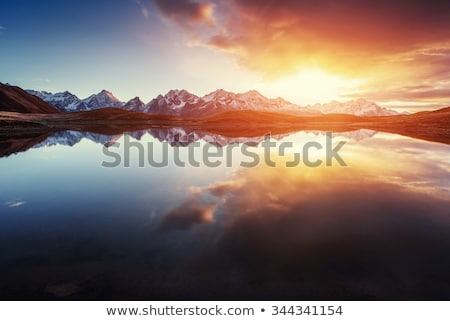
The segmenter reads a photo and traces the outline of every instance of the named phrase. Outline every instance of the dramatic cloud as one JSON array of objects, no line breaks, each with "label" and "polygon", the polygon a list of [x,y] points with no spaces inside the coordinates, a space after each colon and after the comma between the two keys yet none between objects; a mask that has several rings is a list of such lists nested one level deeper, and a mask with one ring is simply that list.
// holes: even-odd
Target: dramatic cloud
[{"label": "dramatic cloud", "polygon": [[[421,1],[391,1],[345,0],[337,2],[329,0],[315,1],[282,0],[278,1],[268,0],[262,1],[234,0],[218,2],[215,10],[219,21],[215,35],[207,35],[202,39],[206,44],[229,51],[239,52],[242,60],[247,66],[272,74],[277,74],[305,64],[315,64],[333,66],[337,69],[341,66],[357,65],[369,59],[371,64],[387,54],[403,52],[450,39],[450,20],[448,16],[450,5],[448,1],[425,2]],[[182,22],[187,19],[193,21],[202,21],[213,4],[187,1],[155,1],[163,15],[178,22]]]},{"label": "dramatic cloud", "polygon": [[[450,44],[450,2],[441,0],[431,2],[402,0],[397,1],[385,0],[374,1],[364,0],[344,0],[340,1],[328,0],[313,1],[299,0],[268,0],[256,1],[244,0],[216,1],[214,5],[208,2],[180,1],[155,1],[163,16],[183,26],[192,43],[208,46],[215,49],[231,53],[240,64],[270,78],[293,73],[303,68],[316,68],[351,77],[365,77],[377,74],[381,83],[385,84],[391,81],[394,75],[404,81],[416,82],[421,80],[419,74],[426,72],[430,73],[435,82],[449,77]],[[417,95],[425,97],[445,96],[439,86],[422,94],[413,93],[406,95],[412,99]],[[390,88],[380,87],[372,88],[373,91],[385,91],[393,89],[392,94],[381,97],[384,101],[395,95],[395,99],[400,99],[396,92],[401,86],[391,84]],[[214,18],[215,24],[206,28],[199,26],[187,26],[186,22],[198,22]],[[410,77],[405,77],[412,65],[415,73]],[[400,59],[408,56],[409,62]],[[441,53],[436,56],[432,51]]]},{"label": "dramatic cloud", "polygon": [[[317,199],[322,199],[321,194],[336,194],[336,197],[324,196],[323,200],[334,199],[339,203],[339,191],[358,194],[359,188],[364,185],[374,184],[383,189],[395,189],[405,194],[428,194],[440,199],[450,200],[450,196],[442,178],[449,176],[447,169],[449,165],[444,162],[446,150],[446,146],[438,147],[429,154],[427,160],[410,156],[421,155],[427,143],[406,139],[391,140],[372,138],[361,146],[353,147],[351,151],[351,166],[342,171],[332,167],[322,166],[318,168],[282,168],[286,159],[280,157],[277,169],[261,166],[248,170],[239,170],[228,180],[221,181],[203,188],[191,188],[195,193],[190,192],[188,200],[179,207],[188,209],[211,205],[211,200],[216,198],[218,206],[223,206],[228,213],[258,213],[262,211],[268,211],[281,213],[295,209],[298,203],[307,202],[313,197]],[[424,183],[421,177],[428,177],[428,184]],[[381,151],[379,146],[390,147]],[[379,177],[379,172],[383,172],[383,179]],[[395,164],[390,160],[396,159]],[[300,189],[303,185],[308,188]],[[430,167],[430,160],[434,162]],[[214,197],[205,197],[206,194]],[[278,161],[274,156],[273,160]]]},{"label": "dramatic cloud", "polygon": [[216,208],[215,204],[210,202],[204,203],[201,200],[201,189],[193,187],[189,190],[189,194],[187,200],[174,209],[167,213],[162,220],[157,230],[164,232],[174,230],[187,230],[195,225],[214,222],[214,212]]},{"label": "dramatic cloud", "polygon": [[[162,287],[177,292],[195,288],[195,295],[216,298],[237,297],[241,299],[293,298],[320,298],[347,297],[387,298],[444,297],[448,294],[442,289],[442,282],[446,282],[450,260],[447,254],[450,245],[448,204],[449,198],[447,183],[449,175],[445,161],[446,146],[435,146],[424,159],[423,150],[430,147],[425,143],[401,138],[393,140],[380,138],[373,138],[353,150],[354,166],[346,168],[273,168],[262,166],[235,171],[232,177],[203,188],[196,188],[187,201],[181,205],[190,214],[190,209],[205,206],[213,197],[217,199],[217,220],[215,226],[206,223],[189,236],[196,239],[195,246],[175,247],[176,264],[167,268],[157,265],[167,276]],[[184,239],[176,244],[186,244]],[[387,144],[390,148],[379,148]]]},{"label": "dramatic cloud", "polygon": [[161,223],[160,228],[161,231],[166,231],[174,229],[177,230],[186,230],[197,224],[209,223],[213,222],[213,217],[215,205],[201,205],[190,203],[185,203],[179,207],[168,213],[165,217]]},{"label": "dramatic cloud", "polygon": [[450,103],[450,64],[450,43],[433,48],[424,48],[401,54],[391,56],[389,59],[379,64],[378,68],[370,76],[370,80],[365,85],[360,87],[357,92],[346,95],[351,98],[363,96],[369,99],[380,102],[401,101],[414,103],[419,105],[422,103],[434,103],[446,106]]},{"label": "dramatic cloud", "polygon": [[165,17],[173,20],[182,25],[191,24],[208,23],[213,23],[213,12],[214,4],[211,2],[196,2],[188,0],[154,0],[154,2]]}]

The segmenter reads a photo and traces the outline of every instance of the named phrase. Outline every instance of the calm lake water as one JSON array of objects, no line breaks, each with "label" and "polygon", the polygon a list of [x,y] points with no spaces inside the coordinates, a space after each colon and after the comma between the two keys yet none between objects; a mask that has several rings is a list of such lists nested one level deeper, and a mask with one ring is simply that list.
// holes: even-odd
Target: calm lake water
[{"label": "calm lake water", "polygon": [[[324,149],[312,148],[309,157],[313,160],[325,159],[326,134],[302,132],[271,138],[278,146],[284,142],[292,142],[294,147],[280,154],[274,147],[269,158],[275,165],[265,162],[261,138],[228,138],[174,129],[133,133],[129,136],[106,136],[73,132],[60,133],[39,142],[32,149],[0,158],[0,298],[8,299],[293,299],[450,299],[450,146],[396,135],[366,131],[333,134],[333,145],[346,141],[339,154],[348,166],[341,166],[335,159],[331,166],[308,167],[303,162],[291,168],[284,165],[308,142],[318,143]],[[244,167],[240,162],[253,160],[242,152],[242,145],[227,152],[230,143],[247,142],[246,151],[260,156],[260,164]],[[222,163],[209,168],[203,161],[206,147],[224,155],[214,158]],[[148,164],[148,153],[160,161],[167,146],[169,166],[157,167]],[[177,166],[175,156],[186,161],[190,154],[201,162],[199,166]],[[117,159],[105,154],[104,145],[121,160],[117,167],[104,167]],[[126,167],[124,144],[131,144],[130,163]],[[139,148],[145,151],[145,165],[140,167]],[[191,149],[193,140],[200,143]]]}]

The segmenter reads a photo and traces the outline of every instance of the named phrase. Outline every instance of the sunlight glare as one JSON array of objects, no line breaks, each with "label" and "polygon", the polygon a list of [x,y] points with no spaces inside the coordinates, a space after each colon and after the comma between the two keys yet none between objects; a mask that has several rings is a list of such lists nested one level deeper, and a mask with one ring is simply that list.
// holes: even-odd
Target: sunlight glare
[{"label": "sunlight glare", "polygon": [[344,93],[359,85],[361,81],[346,79],[336,75],[332,75],[324,71],[317,69],[304,69],[295,74],[279,78],[271,82],[267,82],[256,85],[258,90],[271,97],[282,97],[294,103],[304,105],[329,102],[333,100],[339,100]]}]

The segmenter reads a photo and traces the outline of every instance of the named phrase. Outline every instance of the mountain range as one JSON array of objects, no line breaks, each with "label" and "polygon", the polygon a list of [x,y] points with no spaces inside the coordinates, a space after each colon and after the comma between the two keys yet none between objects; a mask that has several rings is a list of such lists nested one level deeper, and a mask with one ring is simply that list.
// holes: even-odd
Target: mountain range
[{"label": "mountain range", "polygon": [[116,107],[131,111],[142,112],[150,114],[160,114],[188,118],[196,118],[214,115],[229,111],[249,110],[258,111],[284,113],[302,116],[339,113],[361,116],[387,116],[399,114],[392,110],[381,107],[375,103],[363,99],[359,99],[346,102],[338,102],[334,101],[326,104],[318,104],[306,106],[300,106],[280,98],[270,99],[253,90],[245,93],[233,93],[220,89],[201,97],[184,90],[170,90],[166,95],[159,95],[146,104],[138,96],[126,102],[122,102],[109,91],[103,90],[84,99],[80,99],[75,95],[67,91],[54,94],[46,91],[26,90],[31,94],[40,98],[60,111],[65,112],[72,112],[93,110],[108,107]]},{"label": "mountain range", "polygon": [[104,90],[97,94],[94,94],[85,99],[80,99],[75,95],[68,91],[56,93],[54,94],[46,91],[26,90],[29,93],[36,96],[63,112],[72,112],[93,110],[108,107],[122,107],[125,105],[117,99],[111,92]]}]

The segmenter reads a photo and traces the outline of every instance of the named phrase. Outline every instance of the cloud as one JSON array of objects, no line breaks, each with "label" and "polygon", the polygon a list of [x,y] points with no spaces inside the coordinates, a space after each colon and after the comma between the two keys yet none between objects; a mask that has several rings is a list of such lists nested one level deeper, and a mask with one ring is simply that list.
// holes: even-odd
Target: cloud
[{"label": "cloud", "polygon": [[16,201],[9,201],[5,203],[6,206],[10,208],[20,207],[21,206],[27,203],[25,202],[27,201],[14,200]]},{"label": "cloud", "polygon": [[[353,151],[355,158],[354,166],[346,168],[271,168],[264,166],[238,170],[232,177],[203,188],[192,189],[189,200],[180,207],[188,210],[205,204],[205,193],[216,198],[220,219],[214,227],[206,225],[182,241],[178,241],[175,251],[183,252],[184,260],[174,259],[177,264],[164,270],[169,277],[162,284],[177,294],[184,289],[195,289],[193,294],[208,297],[251,299],[322,298],[404,298],[445,297],[446,291],[442,287],[450,262],[446,254],[450,246],[448,205],[449,197],[448,190],[439,191],[449,176],[445,166],[445,146],[436,146],[425,159],[410,155],[422,155],[424,148],[430,148],[426,143],[402,139],[392,140],[381,139],[372,144],[366,143]],[[179,250],[179,245],[188,240],[193,242]],[[436,160],[432,158],[434,152],[443,153]],[[379,149],[386,143],[391,147],[386,149]]]},{"label": "cloud", "polygon": [[144,18],[148,18],[150,14],[149,10],[145,7],[143,5],[141,8],[141,13]]},{"label": "cloud", "polygon": [[216,207],[214,204],[205,205],[188,202],[189,203],[184,203],[180,206],[166,214],[159,227],[159,231],[182,230],[187,230],[194,226],[194,225],[214,222],[214,211]]},{"label": "cloud", "polygon": [[[424,149],[428,149],[428,143],[406,139],[389,140],[372,138],[363,145],[352,149],[350,167],[344,170],[323,166],[316,168],[287,168],[282,165],[287,160],[282,157],[272,159],[281,163],[275,168],[268,168],[263,165],[247,170],[243,169],[236,171],[230,179],[220,181],[203,188],[196,187],[191,189],[190,197],[179,208],[187,208],[210,205],[215,198],[217,207],[223,206],[228,213],[242,213],[259,212],[267,209],[281,213],[313,198],[326,200],[331,199],[338,201],[341,189],[346,193],[358,195],[358,189],[362,186],[367,186],[368,190],[385,189],[391,189],[406,194],[429,194],[440,199],[450,200],[447,187],[443,183],[442,178],[450,178],[444,158],[445,147],[429,150],[429,154],[426,159],[413,157],[410,155],[421,155]],[[380,151],[379,146],[390,147]],[[388,161],[396,158],[396,163]],[[379,177],[379,172],[383,172],[383,176]],[[423,177],[427,177],[427,181],[423,182]],[[334,193],[337,197],[330,197]],[[300,188],[305,185],[305,189]]]},{"label": "cloud", "polygon": [[380,102],[386,102],[395,100],[409,102],[422,103],[420,102],[438,103],[447,107],[450,103],[450,92],[448,89],[450,85],[450,43],[432,48],[424,48],[392,56],[386,61],[380,64],[378,71],[373,73],[371,79],[365,85],[360,87],[357,92],[345,95],[352,98],[361,96]]},{"label": "cloud", "polygon": [[422,102],[433,103],[440,103],[444,106],[450,103],[450,95],[448,87],[446,88],[436,88],[430,87],[427,89],[411,89],[411,87],[406,86],[404,87],[392,88],[388,90],[369,90],[355,94],[349,94],[346,96],[352,98],[356,97],[363,96],[367,98],[381,103],[393,101],[398,100],[405,102],[409,101],[418,103]]},{"label": "cloud", "polygon": [[[431,2],[402,0],[397,1],[385,0],[374,1],[364,0],[344,0],[340,1],[328,0],[313,1],[301,0],[267,0],[257,1],[241,0],[219,1],[214,4],[206,2],[155,0],[162,16],[178,24],[189,38],[188,42],[228,53],[241,65],[269,78],[273,78],[296,73],[300,70],[310,68],[324,69],[330,73],[356,78],[378,76],[380,81],[385,84],[392,80],[392,74],[396,75],[400,73],[403,81],[420,82],[422,73],[431,72],[435,82],[449,77],[449,67],[450,53],[446,48],[450,43],[450,20],[447,15],[450,10],[450,1],[439,0]],[[197,23],[214,18],[214,24],[206,27]],[[442,91],[437,90],[423,95],[441,95]],[[408,56],[414,60],[408,63],[400,59]],[[385,89],[376,87],[372,90]],[[409,72],[413,68],[415,73]]]},{"label": "cloud", "polygon": [[146,19],[148,19],[149,18],[151,13],[149,9],[148,8],[145,3],[148,2],[145,0],[134,0],[136,4],[139,8],[141,15]]},{"label": "cloud", "polygon": [[[333,189],[317,188],[311,193],[305,190],[305,180],[285,178],[275,179],[281,184],[293,184],[298,194],[279,195],[284,206],[279,210],[271,209],[266,194],[273,192],[268,185],[255,185],[250,178],[248,184],[230,195],[226,212],[229,216],[219,242],[220,256],[226,258],[238,279],[247,281],[241,283],[242,293],[269,293],[280,296],[326,297],[336,295],[349,296],[366,295],[380,298],[404,294],[424,295],[413,284],[425,282],[434,291],[439,292],[441,282],[429,281],[428,277],[434,274],[434,268],[440,265],[440,258],[448,249],[450,240],[447,236],[444,241],[440,236],[449,225],[448,220],[440,223],[438,218],[446,212],[445,203],[423,194],[406,194],[400,187],[361,181],[361,185],[356,186],[341,180]],[[249,199],[246,195],[249,188],[257,188],[260,204],[255,207],[246,206]],[[436,275],[445,276],[445,268],[440,268]],[[391,275],[395,275],[396,286],[392,287]],[[245,206],[248,212],[239,212],[241,206]],[[428,251],[426,243],[433,247],[433,251]],[[435,219],[428,220],[431,213]],[[427,208],[431,202],[433,208]],[[309,195],[303,198],[302,193]]]},{"label": "cloud", "polygon": [[182,25],[211,24],[214,22],[213,14],[214,10],[214,3],[210,2],[198,2],[187,0],[154,0],[154,2],[164,17],[172,20]]},{"label": "cloud", "polygon": [[214,222],[214,212],[216,208],[215,204],[211,202],[203,202],[201,199],[202,189],[192,186],[188,192],[188,198],[181,204],[167,213],[162,220],[157,230],[160,232],[164,232],[174,230],[188,230],[194,226],[199,224],[212,223]]},{"label": "cloud", "polygon": [[[225,31],[222,35],[247,54],[242,57],[244,63],[255,69],[270,73],[277,73],[289,71],[301,65],[320,65],[332,69],[349,71],[349,66],[367,67],[384,59],[386,55],[403,52],[450,39],[450,24],[446,12],[450,11],[449,1],[439,1],[432,3],[426,3],[422,1],[376,1],[346,0],[337,2],[329,0],[313,2],[292,0],[272,1],[255,1],[235,0],[230,8],[236,15],[226,14],[224,21]],[[222,48],[215,38],[211,38],[209,44]],[[229,49],[230,43],[223,41],[225,49]]]},{"label": "cloud", "polygon": [[217,17],[217,26],[214,34],[199,34],[204,44],[229,51],[238,52],[240,61],[248,67],[270,74],[278,74],[294,69],[300,65],[325,65],[330,68],[339,69],[350,66],[368,66],[389,54],[403,52],[450,39],[450,21],[447,14],[450,9],[450,3],[446,1],[425,2],[421,1],[395,1],[381,0],[376,2],[365,0],[345,0],[337,2],[329,0],[315,1],[298,0],[262,1],[235,0],[227,2],[220,2],[215,6],[210,3],[205,3],[186,1],[169,1],[155,0],[163,16],[182,24],[186,20],[197,22],[210,17],[210,9],[214,7],[214,12]]}]

